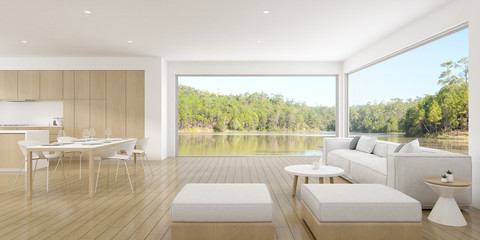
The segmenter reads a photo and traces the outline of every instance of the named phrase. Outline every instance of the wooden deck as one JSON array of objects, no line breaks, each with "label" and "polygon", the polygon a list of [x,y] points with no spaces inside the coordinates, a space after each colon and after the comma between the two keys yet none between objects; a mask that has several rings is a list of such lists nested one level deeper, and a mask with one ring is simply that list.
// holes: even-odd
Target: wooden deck
[{"label": "wooden deck", "polygon": [[[103,165],[97,195],[92,199],[88,199],[88,184],[87,171],[83,171],[83,181],[78,180],[78,165],[73,165],[68,177],[68,186],[64,185],[61,171],[57,173],[50,183],[50,192],[46,194],[45,187],[46,169],[37,171],[34,181],[34,194],[32,203],[26,202],[24,194],[24,179],[22,175],[13,194],[9,192],[16,174],[0,174],[0,239],[170,239],[169,227],[171,223],[169,209],[170,203],[185,183],[267,183],[274,202],[275,210],[274,222],[276,239],[314,239],[300,216],[300,193],[295,198],[291,198],[291,186],[294,178],[284,172],[283,168],[288,165],[310,163],[312,158],[295,156],[277,157],[253,157],[185,157],[171,158],[164,161],[151,161],[155,176],[152,182],[146,184],[141,166],[138,170],[138,177],[134,181],[136,188],[135,193],[131,193],[128,183],[125,179],[124,170],[120,171],[118,183],[114,184],[114,171],[117,164],[111,163],[107,176],[107,164]],[[465,227],[448,227],[432,223],[426,219],[430,211],[423,211],[423,239],[480,239],[480,210],[471,207],[470,210],[463,213],[469,225]],[[335,184],[347,182],[340,178],[335,178]],[[318,183],[318,179],[310,179],[310,183]],[[303,183],[303,179],[299,179],[299,184]],[[82,166],[86,169],[86,163]],[[109,183],[107,188],[107,178]]]}]

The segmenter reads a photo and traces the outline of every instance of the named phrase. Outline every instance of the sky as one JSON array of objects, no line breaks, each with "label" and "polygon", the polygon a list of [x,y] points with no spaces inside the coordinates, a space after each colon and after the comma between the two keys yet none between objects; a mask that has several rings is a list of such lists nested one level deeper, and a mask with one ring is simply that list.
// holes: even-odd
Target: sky
[{"label": "sky", "polygon": [[451,60],[456,62],[463,57],[468,57],[468,28],[459,32],[450,35],[390,59],[349,75],[349,105],[355,105],[385,101],[395,98],[400,98],[404,100],[410,98],[415,99],[417,96],[422,97],[426,94],[432,95],[442,87],[437,84],[439,76],[443,70],[440,64]]},{"label": "sky", "polygon": [[[349,105],[355,105],[385,101],[395,98],[407,99],[411,98],[422,97],[426,94],[433,94],[442,87],[436,83],[443,69],[439,65],[450,60],[456,61],[463,57],[468,57],[468,28],[425,45],[357,72],[349,75]],[[304,102],[309,106],[335,106],[335,77],[323,76],[181,76],[178,80],[179,84],[193,87],[197,89],[224,94],[238,94],[258,92],[264,92],[270,94],[282,94],[284,98],[293,100],[297,102]]]}]

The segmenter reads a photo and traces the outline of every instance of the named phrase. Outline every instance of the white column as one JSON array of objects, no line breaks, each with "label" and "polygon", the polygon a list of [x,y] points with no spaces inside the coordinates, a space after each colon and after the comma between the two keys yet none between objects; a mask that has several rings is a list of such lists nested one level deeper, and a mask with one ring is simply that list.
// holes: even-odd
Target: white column
[{"label": "white column", "polygon": [[469,33],[469,153],[472,157],[472,182],[473,206],[480,209],[480,128],[480,53],[480,16],[478,13],[478,9],[480,9],[480,1],[470,0],[469,8],[470,10]]},{"label": "white column", "polygon": [[347,78],[345,74],[340,74],[337,76],[336,93],[336,110],[337,108],[336,117],[336,121],[337,137],[348,137],[348,83]]}]

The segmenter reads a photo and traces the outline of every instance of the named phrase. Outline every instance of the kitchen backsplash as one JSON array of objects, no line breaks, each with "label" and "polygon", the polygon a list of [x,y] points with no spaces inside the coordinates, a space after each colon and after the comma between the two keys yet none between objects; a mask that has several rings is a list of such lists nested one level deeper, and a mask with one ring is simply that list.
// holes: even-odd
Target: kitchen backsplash
[{"label": "kitchen backsplash", "polygon": [[34,101],[18,102],[0,101],[0,125],[13,124],[23,124],[30,125],[47,126],[53,123],[54,118],[59,117],[63,117],[63,101]]}]

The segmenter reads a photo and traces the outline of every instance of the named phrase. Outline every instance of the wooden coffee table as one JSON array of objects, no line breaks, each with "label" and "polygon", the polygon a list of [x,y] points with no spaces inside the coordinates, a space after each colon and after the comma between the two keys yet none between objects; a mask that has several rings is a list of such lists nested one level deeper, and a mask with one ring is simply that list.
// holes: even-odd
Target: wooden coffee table
[{"label": "wooden coffee table", "polygon": [[445,225],[452,226],[466,226],[467,223],[460,210],[454,198],[454,197],[470,187],[472,183],[470,181],[459,179],[454,179],[454,182],[450,183],[442,183],[440,177],[427,177],[423,180],[429,187],[439,195],[439,199],[437,201],[428,217],[430,221]]},{"label": "wooden coffee table", "polygon": [[309,177],[318,177],[320,183],[323,183],[323,178],[328,177],[330,178],[330,183],[333,184],[333,177],[340,176],[344,174],[344,169],[332,166],[321,165],[319,169],[313,169],[311,164],[304,164],[302,165],[293,165],[285,167],[284,170],[288,173],[294,175],[294,179],[292,191],[292,196],[295,196],[298,179],[299,175],[305,177],[305,184],[308,184]]}]

